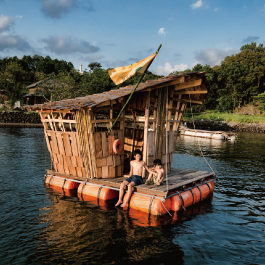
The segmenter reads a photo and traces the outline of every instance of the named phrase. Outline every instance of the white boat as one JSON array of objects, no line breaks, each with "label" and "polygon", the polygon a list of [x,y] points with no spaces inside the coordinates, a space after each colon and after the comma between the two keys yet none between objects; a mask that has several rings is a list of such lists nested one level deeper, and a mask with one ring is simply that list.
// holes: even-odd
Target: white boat
[{"label": "white boat", "polygon": [[210,131],[206,130],[190,129],[184,126],[180,126],[179,133],[179,135],[191,136],[196,137],[207,138],[211,139],[224,140],[229,140],[234,141],[236,137],[236,134],[231,133],[229,134],[225,132],[221,131]]}]

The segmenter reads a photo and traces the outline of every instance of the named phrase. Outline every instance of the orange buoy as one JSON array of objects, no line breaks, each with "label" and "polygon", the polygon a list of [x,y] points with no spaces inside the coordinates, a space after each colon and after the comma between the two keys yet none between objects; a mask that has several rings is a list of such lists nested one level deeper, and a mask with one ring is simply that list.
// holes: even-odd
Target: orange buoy
[{"label": "orange buoy", "polygon": [[116,139],[113,143],[113,152],[116,154],[118,154],[122,152],[123,150],[123,143],[120,139]]},{"label": "orange buoy", "polygon": [[214,181],[209,182],[202,185],[198,185],[198,186],[186,191],[180,193],[172,197],[171,198],[171,204],[172,202],[171,209],[174,211],[178,211],[182,209],[182,208],[186,208],[192,205],[204,200],[212,195],[214,188]]},{"label": "orange buoy", "polygon": [[61,188],[64,189],[69,189],[67,190],[73,189],[77,189],[79,185],[80,184],[74,181],[71,181],[71,179],[63,178],[61,177],[59,178],[55,176],[48,176],[45,181],[45,183],[52,186],[56,186]]},{"label": "orange buoy", "polygon": [[[167,213],[167,212],[171,210],[171,202],[170,198],[169,198],[164,201],[155,197],[152,197],[139,194],[132,194],[129,204],[130,208],[134,209],[154,215],[163,215]],[[124,197],[123,202],[126,198],[127,196],[127,192]]]},{"label": "orange buoy", "polygon": [[[84,196],[88,196],[100,199],[101,200],[108,200],[113,199],[118,197],[119,195],[118,191],[110,189],[106,187],[94,185],[92,185],[88,183],[83,183],[79,185],[77,192],[78,192],[78,196],[83,197],[83,200],[86,200],[86,197]],[[90,200],[89,197],[88,200]]]}]

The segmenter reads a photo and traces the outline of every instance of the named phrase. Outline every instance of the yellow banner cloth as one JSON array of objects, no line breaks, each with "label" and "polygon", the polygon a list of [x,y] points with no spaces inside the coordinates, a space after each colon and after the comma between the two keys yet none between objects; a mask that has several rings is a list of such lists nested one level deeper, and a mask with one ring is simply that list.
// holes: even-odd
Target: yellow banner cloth
[{"label": "yellow banner cloth", "polygon": [[150,62],[154,59],[157,54],[157,53],[154,54],[140,61],[133,64],[127,66],[119,67],[112,69],[108,71],[110,77],[116,85],[118,85],[124,82],[128,79],[134,75],[138,72],[142,74],[146,69],[149,65]]}]

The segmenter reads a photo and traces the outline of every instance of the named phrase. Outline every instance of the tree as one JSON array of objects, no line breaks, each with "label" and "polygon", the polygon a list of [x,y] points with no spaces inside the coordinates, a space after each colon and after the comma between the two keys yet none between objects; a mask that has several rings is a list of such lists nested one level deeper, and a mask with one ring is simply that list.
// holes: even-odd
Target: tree
[{"label": "tree", "polygon": [[22,93],[24,88],[23,83],[26,73],[19,64],[18,62],[11,62],[6,66],[5,70],[0,72],[1,88],[1,89],[5,90],[8,97],[12,106],[16,101],[20,99]]}]

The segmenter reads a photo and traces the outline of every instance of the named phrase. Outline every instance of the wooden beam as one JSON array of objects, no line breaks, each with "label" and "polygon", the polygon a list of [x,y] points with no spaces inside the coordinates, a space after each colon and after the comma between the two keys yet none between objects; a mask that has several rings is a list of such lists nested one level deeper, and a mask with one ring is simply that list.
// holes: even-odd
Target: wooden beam
[{"label": "wooden beam", "polygon": [[176,91],[188,88],[200,86],[202,82],[202,79],[198,79],[196,80],[190,81],[180,84],[175,85],[175,91]]},{"label": "wooden beam", "polygon": [[196,100],[182,99],[183,102],[197,104],[201,104],[204,102]]},{"label": "wooden beam", "polygon": [[[150,91],[148,91],[146,97],[147,95],[147,102],[145,110],[145,116],[144,133],[144,138],[143,155],[143,160],[146,164],[148,159],[147,155],[148,137],[149,118],[150,110],[149,111],[150,106]],[[144,168],[143,167],[142,176],[144,179],[145,177],[145,173],[146,173]]]},{"label": "wooden beam", "polygon": [[180,91],[176,94],[207,94],[208,92],[208,90],[200,90],[190,91],[186,90],[184,91]]}]

